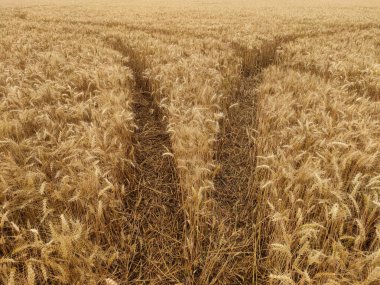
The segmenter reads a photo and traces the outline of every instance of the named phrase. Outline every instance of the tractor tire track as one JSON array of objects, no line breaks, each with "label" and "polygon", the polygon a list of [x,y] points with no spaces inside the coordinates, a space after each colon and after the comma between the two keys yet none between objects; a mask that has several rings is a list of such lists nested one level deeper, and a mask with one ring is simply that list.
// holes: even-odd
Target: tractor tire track
[{"label": "tractor tire track", "polygon": [[[218,145],[216,151],[216,159],[221,170],[214,179],[215,191],[214,198],[218,203],[221,217],[232,230],[231,234],[240,236],[241,243],[237,245],[241,253],[235,257],[234,267],[230,270],[235,270],[237,275],[241,276],[241,284],[262,284],[257,282],[262,280],[258,260],[265,256],[263,239],[258,237],[260,231],[258,225],[259,218],[257,204],[257,197],[258,189],[255,176],[257,155],[255,142],[257,137],[259,107],[257,88],[261,82],[261,74],[264,69],[276,63],[277,52],[281,45],[294,40],[294,36],[276,38],[263,44],[262,48],[251,50],[234,42],[233,46],[237,56],[242,58],[240,82],[236,92],[229,98],[229,108],[225,111],[226,115],[221,124],[221,131],[218,138]],[[252,265],[247,267],[247,263]]]},{"label": "tractor tire track", "polygon": [[151,282],[157,284],[167,284],[173,282],[180,282],[182,263],[182,240],[183,216],[181,212],[179,182],[175,162],[172,156],[171,143],[162,111],[151,94],[149,80],[143,76],[145,65],[144,58],[128,46],[118,37],[107,37],[105,43],[129,59],[128,67],[132,69],[134,76],[135,84],[132,107],[135,117],[136,129],[133,138],[134,154],[136,166],[135,181],[132,183],[136,194],[134,201],[130,201],[132,210],[131,216],[134,220],[134,228],[125,231],[133,231],[139,242],[138,255],[131,268],[129,282]]}]

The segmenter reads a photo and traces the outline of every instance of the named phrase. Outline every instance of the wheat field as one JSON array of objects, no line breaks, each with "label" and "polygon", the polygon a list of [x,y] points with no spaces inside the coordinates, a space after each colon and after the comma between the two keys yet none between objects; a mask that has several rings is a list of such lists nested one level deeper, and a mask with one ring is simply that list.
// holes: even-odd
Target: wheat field
[{"label": "wheat field", "polygon": [[0,0],[0,284],[20,285],[51,284],[154,284],[195,285],[239,284],[302,285],[313,284],[380,285],[380,2],[376,0],[275,0],[202,1],[156,0],[106,1]]}]

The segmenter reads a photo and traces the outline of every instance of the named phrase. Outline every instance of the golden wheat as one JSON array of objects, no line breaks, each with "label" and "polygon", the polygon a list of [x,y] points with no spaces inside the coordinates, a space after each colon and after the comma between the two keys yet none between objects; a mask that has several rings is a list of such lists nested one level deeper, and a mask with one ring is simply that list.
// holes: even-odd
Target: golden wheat
[{"label": "golden wheat", "polygon": [[59,5],[48,0],[29,0],[19,4],[1,0],[0,8],[0,283],[11,284],[378,284],[380,280],[380,183],[379,150],[380,99],[379,7],[376,1],[274,1],[201,2],[157,1],[65,1]]}]

